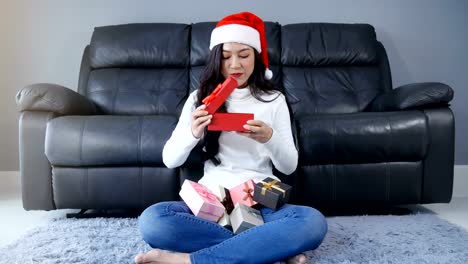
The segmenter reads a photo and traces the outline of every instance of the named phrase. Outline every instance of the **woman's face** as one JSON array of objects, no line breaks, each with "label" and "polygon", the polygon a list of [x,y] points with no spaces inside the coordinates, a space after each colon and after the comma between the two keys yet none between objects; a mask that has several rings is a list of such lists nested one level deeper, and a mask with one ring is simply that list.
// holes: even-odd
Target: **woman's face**
[{"label": "woman's face", "polygon": [[255,60],[254,52],[253,48],[247,45],[233,42],[223,43],[222,60],[221,66],[222,74],[225,78],[232,76],[239,84],[238,88],[245,88],[248,84],[248,80],[254,70]]}]

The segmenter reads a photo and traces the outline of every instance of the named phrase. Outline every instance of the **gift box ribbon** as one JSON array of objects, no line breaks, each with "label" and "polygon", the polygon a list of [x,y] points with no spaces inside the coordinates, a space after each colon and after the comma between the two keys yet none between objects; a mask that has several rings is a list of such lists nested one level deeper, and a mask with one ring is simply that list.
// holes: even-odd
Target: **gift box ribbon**
[{"label": "gift box ribbon", "polygon": [[281,189],[281,187],[275,183],[279,182],[277,181],[279,180],[273,180],[269,182],[260,181],[263,185],[261,192],[262,195],[265,195],[267,189],[268,190],[272,191],[273,188],[277,190],[278,190],[283,193],[283,197],[284,199],[286,194],[285,190]]},{"label": "gift box ribbon", "polygon": [[201,101],[206,105],[207,105],[213,101],[214,97],[211,95],[208,96],[204,99]]},{"label": "gift box ribbon", "polygon": [[245,188],[243,190],[246,194],[243,198],[244,201],[248,199],[249,199],[250,203],[251,203],[255,202],[253,201],[253,197],[252,192],[253,194],[253,189],[249,187],[248,183],[246,182],[244,182],[244,184]]},{"label": "gift box ribbon", "polygon": [[222,86],[220,83],[211,94],[202,100],[202,102],[206,105],[207,105],[213,101],[219,92]]},{"label": "gift box ribbon", "polygon": [[217,201],[217,197],[213,194],[206,190],[207,189],[200,185],[194,185],[194,189],[203,197],[210,201],[210,202],[214,202]]}]

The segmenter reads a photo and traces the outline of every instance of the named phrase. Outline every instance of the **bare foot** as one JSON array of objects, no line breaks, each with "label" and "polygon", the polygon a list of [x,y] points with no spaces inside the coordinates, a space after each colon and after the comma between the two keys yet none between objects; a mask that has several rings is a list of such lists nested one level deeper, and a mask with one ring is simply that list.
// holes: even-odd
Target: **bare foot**
[{"label": "bare foot", "polygon": [[303,254],[302,253],[287,259],[287,264],[307,264],[307,257]]},{"label": "bare foot", "polygon": [[154,249],[144,254],[145,253],[140,254],[135,257],[135,263],[138,264],[190,264],[190,259],[189,254],[185,253],[171,252],[164,250],[158,249]]}]

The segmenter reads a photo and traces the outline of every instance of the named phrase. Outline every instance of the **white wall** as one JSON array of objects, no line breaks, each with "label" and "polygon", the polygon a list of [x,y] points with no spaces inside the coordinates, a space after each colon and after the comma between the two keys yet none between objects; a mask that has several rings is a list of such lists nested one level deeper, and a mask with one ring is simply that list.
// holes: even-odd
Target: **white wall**
[{"label": "white wall", "polygon": [[468,0],[399,0],[385,1],[363,0],[346,1],[332,0],[301,1],[258,0],[254,1],[186,0],[161,1],[155,0],[136,1],[126,0],[83,0],[79,1],[63,0],[0,0],[0,171],[18,171],[18,115],[14,100],[15,93],[25,85],[38,82],[50,82],[66,86],[76,90],[80,62],[83,49],[90,39],[94,27],[112,24],[143,22],[179,22],[186,23],[206,21],[216,21],[230,13],[244,11],[254,12],[267,21],[276,21],[282,24],[305,22],[324,22],[369,23],[375,26],[378,38],[384,44],[388,53],[395,86],[413,82],[428,81],[438,81],[447,83],[455,89],[455,99],[452,106],[456,117],[457,138],[456,159],[457,164],[468,164],[468,141],[462,141],[460,135],[468,133],[468,106],[464,102],[468,100],[468,51],[468,35],[465,29],[468,25],[466,14],[468,10]]}]

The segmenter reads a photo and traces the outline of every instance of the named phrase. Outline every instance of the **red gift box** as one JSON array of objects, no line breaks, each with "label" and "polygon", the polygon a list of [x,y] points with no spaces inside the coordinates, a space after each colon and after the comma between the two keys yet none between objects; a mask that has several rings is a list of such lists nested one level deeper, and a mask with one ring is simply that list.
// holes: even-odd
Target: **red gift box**
[{"label": "red gift box", "polygon": [[208,126],[208,130],[213,131],[238,131],[245,132],[249,131],[243,127],[248,120],[253,120],[255,115],[248,113],[215,113],[212,117],[211,122]]},{"label": "red gift box", "polygon": [[248,131],[243,127],[248,120],[253,120],[255,115],[248,113],[215,113],[218,109],[227,99],[237,86],[238,84],[236,80],[233,77],[229,76],[223,83],[218,85],[211,94],[202,100],[202,101],[206,106],[205,110],[210,114],[213,115],[210,125],[208,125],[208,130],[215,131]]},{"label": "red gift box", "polygon": [[211,94],[202,100],[202,102],[206,105],[206,109],[205,110],[210,114],[214,114],[218,109],[226,100],[232,92],[237,86],[238,84],[236,80],[232,77],[230,76],[221,84],[219,84]]}]

